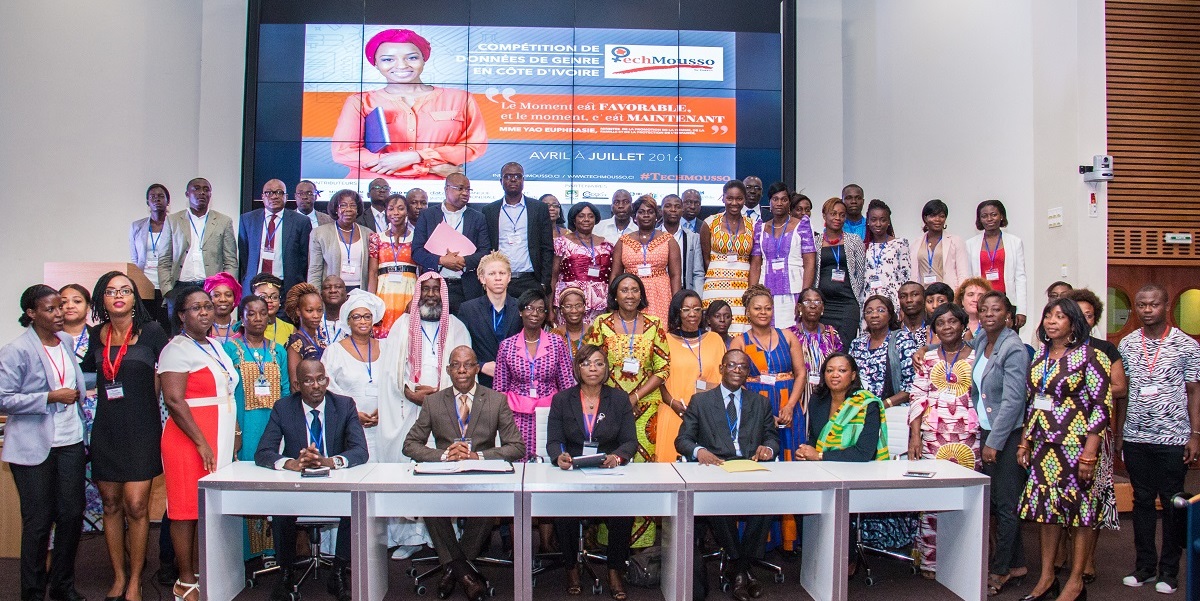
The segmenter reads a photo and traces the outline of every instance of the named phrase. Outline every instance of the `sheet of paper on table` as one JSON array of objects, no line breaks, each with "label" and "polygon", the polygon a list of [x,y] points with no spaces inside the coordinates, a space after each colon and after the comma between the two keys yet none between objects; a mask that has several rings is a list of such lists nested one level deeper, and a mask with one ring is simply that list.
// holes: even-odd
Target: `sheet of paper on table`
[{"label": "sheet of paper on table", "polygon": [[769,471],[762,463],[744,459],[739,459],[735,460],[727,460],[721,464],[721,468],[730,473],[748,472],[755,471]]},{"label": "sheet of paper on table", "polygon": [[464,461],[441,462],[428,462],[415,464],[414,474],[454,474],[475,472],[482,473],[511,473],[515,470],[511,464],[502,460],[462,460]]}]

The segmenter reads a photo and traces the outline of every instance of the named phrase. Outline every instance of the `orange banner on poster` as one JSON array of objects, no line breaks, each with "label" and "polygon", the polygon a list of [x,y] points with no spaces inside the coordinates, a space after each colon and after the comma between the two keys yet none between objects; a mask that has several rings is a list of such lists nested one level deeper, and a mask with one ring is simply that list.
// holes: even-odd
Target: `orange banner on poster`
[{"label": "orange banner on poster", "polygon": [[[510,96],[511,101],[498,96],[490,101],[485,95],[473,94],[486,122],[489,141],[606,142],[631,143],[736,144],[736,102],[735,98],[584,95],[575,96],[540,94]],[[301,135],[305,138],[331,138],[339,114],[350,92],[304,92]]]}]

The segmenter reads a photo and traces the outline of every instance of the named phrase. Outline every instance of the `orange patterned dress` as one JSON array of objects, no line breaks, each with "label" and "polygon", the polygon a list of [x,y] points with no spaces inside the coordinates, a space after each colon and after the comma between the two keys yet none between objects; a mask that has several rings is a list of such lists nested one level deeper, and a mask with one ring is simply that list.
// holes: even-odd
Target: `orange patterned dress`
[{"label": "orange patterned dress", "polygon": [[406,311],[415,292],[417,268],[412,257],[412,228],[408,227],[404,237],[394,236],[389,232],[382,235],[373,232],[369,238],[368,249],[369,255],[378,261],[378,280],[376,294],[384,301],[386,308],[383,319],[376,327],[375,336],[380,339],[385,338],[396,319]]},{"label": "orange patterned dress", "polygon": [[621,237],[622,251],[622,271],[638,275],[644,285],[649,306],[646,312],[666,323],[672,294],[671,285],[668,273],[669,243],[672,237],[662,232],[656,232],[645,246],[632,235],[628,234]]},{"label": "orange patterned dress", "polygon": [[750,257],[753,245],[753,222],[743,215],[740,227],[734,230],[727,229],[724,213],[718,213],[708,218],[707,222],[711,231],[711,249],[702,297],[705,310],[715,300],[723,300],[729,303],[734,318],[729,329],[730,335],[744,332],[749,328],[741,298],[748,286],[750,271]]}]

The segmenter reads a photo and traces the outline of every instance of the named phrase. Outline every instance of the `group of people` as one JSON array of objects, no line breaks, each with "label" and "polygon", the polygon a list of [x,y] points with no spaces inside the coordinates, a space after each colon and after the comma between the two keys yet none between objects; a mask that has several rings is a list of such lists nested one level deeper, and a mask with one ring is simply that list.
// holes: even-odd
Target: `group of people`
[{"label": "group of people", "polygon": [[[887,205],[851,185],[823,204],[824,229],[812,231],[809,198],[752,177],[724,184],[724,211],[701,220],[699,192],[636,199],[617,191],[608,220],[586,201],[564,212],[556,197],[526,198],[522,166],[510,162],[500,172],[505,196],[479,210],[469,206],[470,181],[459,172],[445,178],[445,202],[432,206],[422,189],[394,195],[382,178],[369,184],[369,211],[354,190],[334,193],[327,216],[315,211],[316,187],[301,181],[292,212],[282,181],[264,185],[263,208],[243,215],[235,238],[231,219],[207,208],[212,188],[200,177],[187,184],[188,209],[168,216],[169,192],[157,183],[146,193],[151,215],[131,226],[131,254],[156,289],[146,303],[128,274],[107,273],[92,288],[32,286],[20,298],[24,335],[0,350],[0,413],[8,416],[3,459],[12,464],[23,516],[21,599],[80,600],[72,580],[88,460],[103,503],[104,531],[115,576],[107,599],[141,601],[151,479],[163,473],[168,497],[161,546],[177,599],[198,600],[196,531],[198,478],[238,459],[276,470],[341,469],[369,462],[547,459],[566,470],[583,454],[604,454],[603,467],[650,461],[872,461],[889,459],[887,409],[907,406],[908,457],[950,459],[990,474],[996,534],[990,562],[989,592],[995,595],[1026,575],[1019,521],[1042,523],[1042,573],[1028,599],[1084,599],[1098,530],[1117,527],[1112,477],[1114,457],[1123,452],[1135,493],[1136,568],[1125,584],[1176,588],[1182,525],[1167,511],[1162,552],[1155,549],[1155,503],[1181,491],[1184,472],[1200,453],[1200,346],[1167,322],[1167,292],[1150,283],[1134,299],[1143,326],[1116,346],[1090,335],[1104,307],[1095,294],[1056,282],[1037,323],[1036,350],[1019,339],[1028,301],[1021,241],[1007,233],[1003,203],[989,199],[976,208],[978,235],[965,243],[944,231],[948,206],[934,199],[923,210],[925,234],[915,248],[894,234]],[[459,587],[474,601],[485,596],[487,581],[472,563],[492,538],[492,520],[463,519],[460,538],[450,518],[391,519],[387,536],[397,558],[433,547],[443,568],[437,591],[445,599]],[[730,593],[740,601],[763,594],[751,565],[768,549],[797,553],[797,524],[793,516],[705,518],[711,537],[725,552]],[[272,598],[287,599],[295,583],[295,521],[278,517],[246,519],[245,559],[275,561],[282,571]],[[625,599],[623,573],[632,551],[655,544],[656,521],[633,515],[601,520],[611,597]],[[567,594],[581,593],[577,520],[541,524],[543,548],[557,547],[567,561]],[[923,514],[912,528],[897,519],[889,538],[914,546],[922,573],[936,573],[936,514]],[[331,595],[349,599],[349,527],[338,528]],[[433,253],[426,243],[450,228],[472,242],[476,251]],[[546,447],[537,448],[536,410],[549,407]],[[93,397],[94,421],[80,408]],[[1065,583],[1054,574],[1069,561]]]}]

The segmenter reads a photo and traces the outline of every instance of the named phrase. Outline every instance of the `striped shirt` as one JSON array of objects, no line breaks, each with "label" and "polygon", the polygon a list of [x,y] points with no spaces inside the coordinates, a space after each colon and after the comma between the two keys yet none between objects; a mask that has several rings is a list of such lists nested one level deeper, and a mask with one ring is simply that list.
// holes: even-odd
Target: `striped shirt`
[{"label": "striped shirt", "polygon": [[1186,445],[1191,434],[1185,383],[1200,382],[1200,344],[1179,329],[1172,327],[1162,339],[1147,338],[1141,328],[1125,337],[1119,345],[1129,383],[1128,406],[1124,429],[1124,439],[1129,442],[1168,445]]}]

